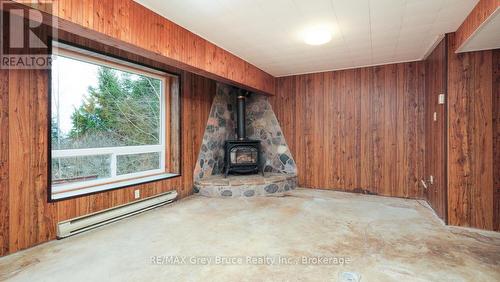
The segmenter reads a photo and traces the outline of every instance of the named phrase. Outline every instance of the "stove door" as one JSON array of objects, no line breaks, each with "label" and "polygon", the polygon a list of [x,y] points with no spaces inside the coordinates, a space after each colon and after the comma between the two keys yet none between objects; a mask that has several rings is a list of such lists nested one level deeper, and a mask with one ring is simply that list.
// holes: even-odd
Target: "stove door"
[{"label": "stove door", "polygon": [[256,164],[257,162],[258,156],[258,152],[257,148],[248,146],[235,146],[237,147],[233,147],[230,151],[230,163],[234,165],[249,165]]}]

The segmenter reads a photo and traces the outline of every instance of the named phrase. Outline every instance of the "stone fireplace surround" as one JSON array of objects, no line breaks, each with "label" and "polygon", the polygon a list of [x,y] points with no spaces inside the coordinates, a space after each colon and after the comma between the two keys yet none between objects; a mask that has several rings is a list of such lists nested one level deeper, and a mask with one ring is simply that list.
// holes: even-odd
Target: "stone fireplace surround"
[{"label": "stone fireplace surround", "polygon": [[296,187],[297,183],[296,177],[297,169],[280,127],[278,121],[266,96],[253,93],[247,98],[246,109],[246,126],[247,138],[261,141],[263,169],[266,175],[231,175],[226,178],[223,177],[224,155],[224,141],[236,138],[236,98],[240,90],[221,83],[217,83],[217,92],[213,101],[194,173],[194,192],[204,196],[217,197],[230,197],[279,196]]}]

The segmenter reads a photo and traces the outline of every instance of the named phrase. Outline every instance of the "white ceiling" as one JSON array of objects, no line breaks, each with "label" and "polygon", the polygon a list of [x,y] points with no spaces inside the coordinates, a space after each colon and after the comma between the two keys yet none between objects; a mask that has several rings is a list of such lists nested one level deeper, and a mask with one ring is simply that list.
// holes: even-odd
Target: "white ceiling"
[{"label": "white ceiling", "polygon": [[[417,60],[422,59],[429,49],[442,34],[455,31],[479,0],[162,0],[135,0],[143,5],[209,41],[275,76],[282,76],[296,74]],[[333,30],[333,39],[329,43],[319,46],[310,46],[304,43],[301,33],[306,29],[315,26],[327,27]]]},{"label": "white ceiling", "polygon": [[496,49],[500,48],[500,6],[492,14],[476,31],[465,43],[464,45],[459,48],[458,52],[466,52],[482,50]]}]

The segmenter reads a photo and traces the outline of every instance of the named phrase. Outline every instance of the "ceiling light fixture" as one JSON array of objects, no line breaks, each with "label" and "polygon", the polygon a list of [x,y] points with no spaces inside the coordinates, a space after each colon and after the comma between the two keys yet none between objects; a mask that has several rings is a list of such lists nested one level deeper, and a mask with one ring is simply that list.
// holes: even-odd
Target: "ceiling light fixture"
[{"label": "ceiling light fixture", "polygon": [[305,43],[311,45],[320,45],[328,43],[332,39],[332,35],[330,31],[328,29],[324,28],[313,28],[315,29],[310,29],[305,32],[304,39]]}]

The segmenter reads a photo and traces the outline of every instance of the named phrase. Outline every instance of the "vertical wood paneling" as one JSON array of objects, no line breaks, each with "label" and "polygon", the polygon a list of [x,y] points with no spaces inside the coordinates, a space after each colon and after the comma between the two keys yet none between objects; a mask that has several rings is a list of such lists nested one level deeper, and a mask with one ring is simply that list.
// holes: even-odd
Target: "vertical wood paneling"
[{"label": "vertical wood paneling", "polygon": [[[29,206],[28,196],[29,192],[23,187],[30,187],[29,166],[29,151],[31,147],[32,136],[29,121],[32,104],[30,100],[30,72],[23,70],[12,70],[9,76],[9,162],[9,207],[25,206]],[[30,209],[9,209],[9,222],[10,226],[9,231],[9,249],[17,249],[21,246],[27,246],[30,233],[22,234],[25,229],[30,218],[25,213]],[[10,95],[10,93],[16,93],[16,95]]]},{"label": "vertical wood paneling", "polygon": [[[140,185],[52,203],[47,203],[48,127],[48,72],[44,70],[0,70],[0,127],[4,130],[0,136],[0,256],[33,246],[55,238],[57,222],[129,202],[134,201],[133,191],[139,189],[143,198],[176,189],[181,197],[192,194],[192,174],[213,98],[215,94],[215,81],[186,72],[182,73],[181,111],[182,115],[181,123],[182,177]],[[85,40],[80,40],[78,44],[90,44]],[[87,47],[103,48],[98,44]],[[134,54],[129,57],[139,59]]]},{"label": "vertical wood paneling", "polygon": [[391,161],[384,159],[384,149],[383,145],[384,133],[384,122],[383,124],[384,106],[383,102],[385,79],[385,74],[383,65],[382,66],[374,67],[373,78],[372,82],[373,86],[372,98],[371,115],[370,131],[372,132],[370,140],[373,144],[372,183],[374,191],[373,192],[377,194],[386,195],[385,191],[385,187],[381,187],[383,174],[382,167],[385,161]]},{"label": "vertical wood paneling", "polygon": [[[397,131],[397,105],[398,96],[397,95],[397,80],[393,78],[397,76],[397,65],[389,65],[385,70],[385,88],[383,100],[385,110],[383,116],[384,133],[383,144],[385,155],[384,159],[389,160],[383,162],[383,168],[382,173],[383,177],[383,181],[381,185],[382,191],[380,194],[385,195],[392,195],[397,193],[396,182],[397,184],[397,172],[398,170],[396,166],[397,154],[396,146],[398,138]],[[386,126],[391,124],[395,126]]]},{"label": "vertical wood paneling", "polygon": [[[184,113],[182,117],[184,126],[182,139],[183,145],[182,164],[183,162],[183,177],[187,179],[193,179],[194,165],[197,159],[203,136],[206,123],[200,121],[207,121],[213,99],[216,89],[215,83],[202,77],[193,75],[185,75],[184,84],[184,91],[182,96],[183,112]],[[192,194],[192,181],[184,181],[182,188],[184,196]]]},{"label": "vertical wood paneling", "polygon": [[[354,190],[360,186],[361,169],[360,150],[361,127],[359,126],[360,122],[360,97],[361,93],[360,84],[360,72],[359,68],[354,70],[350,70],[343,72],[346,79],[346,85],[347,89],[346,93],[345,108],[353,110],[345,112],[345,119],[344,130],[346,134],[346,138],[344,138],[346,149],[346,172],[350,171],[353,173],[345,173],[346,177],[344,185],[350,191]],[[329,140],[325,140],[325,142],[329,142]]]},{"label": "vertical wood paneling", "polygon": [[9,104],[9,76],[8,71],[2,69],[0,72],[0,127],[2,131],[0,135],[0,255],[6,253],[9,248],[9,220],[10,220],[8,207],[9,195],[9,185],[8,181],[9,165],[8,159],[9,155],[9,126],[8,122]]},{"label": "vertical wood paneling", "polygon": [[[304,122],[310,126],[303,128],[303,135],[305,146],[306,146],[312,149],[305,151],[304,157],[305,165],[304,177],[306,177],[306,181],[310,184],[312,188],[319,188],[315,184],[313,177],[316,176],[312,173],[314,170],[316,175],[316,170],[315,164],[311,161],[314,157],[312,144],[314,136],[312,136],[315,132],[312,123],[314,113],[311,111],[306,111],[304,117]],[[306,76],[304,84],[305,84],[305,101],[306,107],[313,107],[314,96],[316,92],[315,86],[313,82],[313,75],[311,74]]]},{"label": "vertical wood paneling", "polygon": [[493,51],[493,101],[492,105],[493,113],[493,151],[494,155],[493,162],[494,188],[495,195],[494,196],[494,230],[500,231],[500,50],[498,49]]},{"label": "vertical wood paneling", "polygon": [[371,129],[372,117],[372,113],[371,109],[372,105],[372,96],[373,86],[371,82],[373,79],[373,74],[374,68],[363,68],[361,71],[361,96],[360,100],[361,108],[361,122],[359,127],[361,128],[361,138],[360,142],[361,146],[361,186],[360,188],[368,192],[376,193],[373,182],[373,162],[374,157],[373,150],[373,143],[371,139],[372,133]]},{"label": "vertical wood paneling", "polygon": [[[61,20],[58,27],[63,31],[78,34],[99,42],[123,48],[130,52],[142,52],[145,57],[158,60],[158,54],[163,63],[210,78],[266,94],[273,95],[275,90],[274,77],[253,65],[170,21],[132,0],[115,0],[111,1],[93,0],[67,0],[56,2],[55,12],[45,8],[49,14],[57,15]],[[42,9],[39,4],[12,0],[37,9]]]},{"label": "vertical wood paneling", "polygon": [[449,223],[453,225],[468,226],[486,229],[493,229],[493,142],[492,85],[493,69],[492,51],[485,51],[455,54],[456,46],[456,37],[450,34],[448,53],[448,91],[449,95],[448,114],[449,118],[448,135],[448,181],[448,205]]},{"label": "vertical wood paneling", "polygon": [[[337,185],[336,189],[345,190],[345,184],[346,176],[345,172],[346,168],[346,142],[345,138],[346,134],[345,123],[345,106],[346,88],[347,88],[345,75],[343,75],[344,71],[336,73],[338,85],[337,89],[333,94],[339,96],[336,101],[336,124],[337,130],[336,134],[337,144],[337,155],[338,157],[335,161],[337,168],[337,172],[336,176],[337,180]],[[317,101],[320,103],[322,101]]]},{"label": "vertical wood paneling", "polygon": [[[296,128],[290,128],[289,132],[293,133],[291,138],[296,143],[295,150],[293,156],[297,156],[296,163],[303,163],[307,168],[307,158],[306,153],[308,151],[301,149],[309,145],[305,142],[304,134],[311,134],[308,132],[309,128],[306,123],[305,116],[305,112],[302,106],[298,106],[296,109]],[[306,91],[306,86],[305,79],[297,79],[296,84],[296,91],[295,95],[293,95],[296,99],[289,101],[294,104],[296,100],[299,105],[305,105],[307,96],[305,95]],[[310,182],[309,177],[306,173],[298,173],[298,179],[300,183]],[[284,105],[284,114],[294,114],[287,111]],[[300,132],[302,134],[296,134]]]},{"label": "vertical wood paneling", "polygon": [[[423,194],[418,183],[423,174],[424,120],[423,104],[425,64],[419,62],[339,71],[277,78],[276,96],[272,98],[273,106],[299,169],[299,184],[305,187],[371,193],[390,196],[420,198]],[[291,118],[295,122],[288,122]]]},{"label": "vertical wood paneling", "polygon": [[[409,145],[405,141],[405,131],[407,127],[406,111],[406,99],[405,95],[399,95],[396,99],[396,133],[398,137],[397,139],[396,152],[397,155],[396,162],[398,169],[396,177],[396,187],[399,187],[404,195],[408,194],[406,179],[407,167],[405,162],[407,145]],[[397,85],[398,93],[404,93],[404,83],[398,79]],[[398,76],[404,76],[404,72],[401,71],[402,67],[398,67]]]},{"label": "vertical wood paneling", "polygon": [[415,195],[419,198],[423,198],[423,191],[420,182],[424,174],[424,166],[425,128],[424,108],[425,64],[421,62],[417,64],[405,64],[400,66],[404,71],[403,77],[404,83],[404,97],[407,97],[405,110],[407,110],[405,120],[407,120],[407,125],[402,137],[410,150],[405,150],[406,155],[405,160],[407,171],[402,171],[407,175],[405,187],[408,189],[406,196]]},{"label": "vertical wood paneling", "polygon": [[[309,90],[306,98],[310,106],[316,109],[316,111],[308,112],[308,121],[314,120],[319,122],[309,123],[312,125],[311,129],[306,136],[307,140],[306,139],[307,144],[311,144],[316,140],[321,140],[323,135],[322,130],[324,127],[324,108],[322,102],[322,97],[324,97],[324,76],[321,72],[320,74],[312,74],[309,83]],[[324,170],[320,169],[318,164],[314,162],[310,162],[308,167],[310,169],[307,174],[310,178],[313,187],[320,187],[320,184],[325,175]],[[307,159],[312,160],[316,156],[320,155],[324,150],[324,143],[320,142],[319,146],[314,146],[308,153]]]},{"label": "vertical wood paneling", "polygon": [[[425,159],[425,176],[427,180],[432,175],[434,180],[432,184],[428,183],[429,187],[426,191],[426,199],[439,217],[447,222],[447,181],[446,166],[447,158],[446,154],[447,150],[446,132],[447,122],[447,118],[446,105],[438,105],[438,94],[445,94],[446,100],[448,95],[446,87],[447,83],[447,58],[446,39],[443,39],[436,47],[426,60],[426,70],[425,113],[426,142]],[[433,116],[435,112],[437,116],[437,120],[435,122]]]}]

